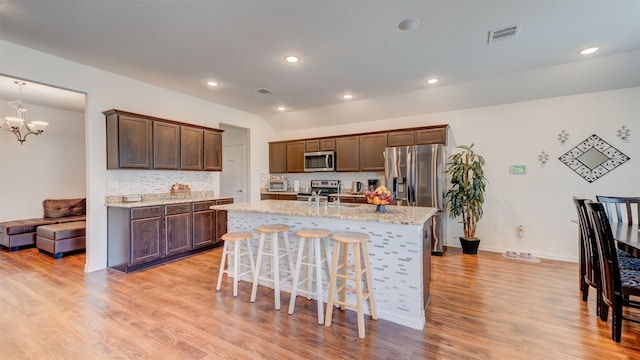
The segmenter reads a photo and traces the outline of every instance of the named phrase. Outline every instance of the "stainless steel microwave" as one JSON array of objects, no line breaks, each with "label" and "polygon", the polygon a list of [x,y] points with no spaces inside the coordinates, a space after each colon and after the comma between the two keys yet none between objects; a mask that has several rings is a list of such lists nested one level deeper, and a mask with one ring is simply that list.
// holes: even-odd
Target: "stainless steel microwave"
[{"label": "stainless steel microwave", "polygon": [[310,152],[304,153],[304,172],[330,172],[335,171],[335,151],[322,151],[320,152]]}]

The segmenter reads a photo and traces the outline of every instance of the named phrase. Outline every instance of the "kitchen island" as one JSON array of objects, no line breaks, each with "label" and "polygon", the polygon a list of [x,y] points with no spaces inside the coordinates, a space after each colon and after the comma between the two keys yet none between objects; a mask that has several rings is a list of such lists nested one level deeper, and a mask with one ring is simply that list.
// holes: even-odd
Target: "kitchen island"
[{"label": "kitchen island", "polygon": [[[295,232],[303,228],[323,228],[333,232],[350,231],[367,233],[370,237],[369,248],[372,265],[378,317],[396,323],[416,329],[423,329],[425,322],[425,310],[429,300],[429,285],[431,276],[430,219],[437,212],[436,208],[387,206],[386,214],[376,213],[374,205],[346,204],[312,204],[305,202],[262,200],[264,201],[211,206],[212,210],[228,210],[228,231],[248,231],[256,233],[255,230],[259,225],[280,223],[292,226],[289,235],[291,248],[295,257],[297,244]],[[291,290],[289,284],[283,284],[282,290]],[[255,234],[254,246],[258,246]],[[325,289],[324,300],[326,302],[327,291]],[[252,281],[247,277],[242,279]]]}]

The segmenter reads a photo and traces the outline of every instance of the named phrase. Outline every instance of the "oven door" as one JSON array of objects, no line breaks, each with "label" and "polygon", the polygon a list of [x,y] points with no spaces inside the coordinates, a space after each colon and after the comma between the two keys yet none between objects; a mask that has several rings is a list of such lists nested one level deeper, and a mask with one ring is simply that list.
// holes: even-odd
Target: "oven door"
[{"label": "oven door", "polygon": [[326,172],[335,171],[335,152],[331,151],[323,151],[325,152],[320,152],[304,153],[304,172]]}]

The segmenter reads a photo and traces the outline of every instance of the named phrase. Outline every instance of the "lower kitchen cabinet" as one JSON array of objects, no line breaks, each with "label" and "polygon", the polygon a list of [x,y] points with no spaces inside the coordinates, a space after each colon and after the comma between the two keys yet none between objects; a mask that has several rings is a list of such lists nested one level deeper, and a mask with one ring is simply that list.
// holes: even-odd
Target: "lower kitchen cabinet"
[{"label": "lower kitchen cabinet", "polygon": [[208,207],[217,204],[233,203],[233,199],[220,199],[216,200],[129,208],[113,206],[108,207],[108,256],[107,263],[108,267],[125,272],[135,271],[210,249],[221,244],[219,237],[226,232],[227,212],[212,210]]},{"label": "lower kitchen cabinet", "polygon": [[262,195],[261,193],[261,200],[297,200],[297,194],[275,194],[271,193],[267,194],[263,193]]}]

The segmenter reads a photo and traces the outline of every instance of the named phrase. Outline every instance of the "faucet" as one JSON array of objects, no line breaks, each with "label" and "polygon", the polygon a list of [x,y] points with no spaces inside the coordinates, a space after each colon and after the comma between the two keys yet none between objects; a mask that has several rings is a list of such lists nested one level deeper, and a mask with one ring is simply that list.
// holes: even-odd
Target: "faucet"
[{"label": "faucet", "polygon": [[320,197],[321,189],[316,192],[317,191],[312,191],[311,196],[308,201],[311,206],[311,203],[315,201],[316,202],[316,206],[319,206],[320,202]]},{"label": "faucet", "polygon": [[340,195],[342,191],[342,183],[338,183],[337,188],[337,197],[335,201],[334,199],[334,203],[338,206],[340,205]]}]

